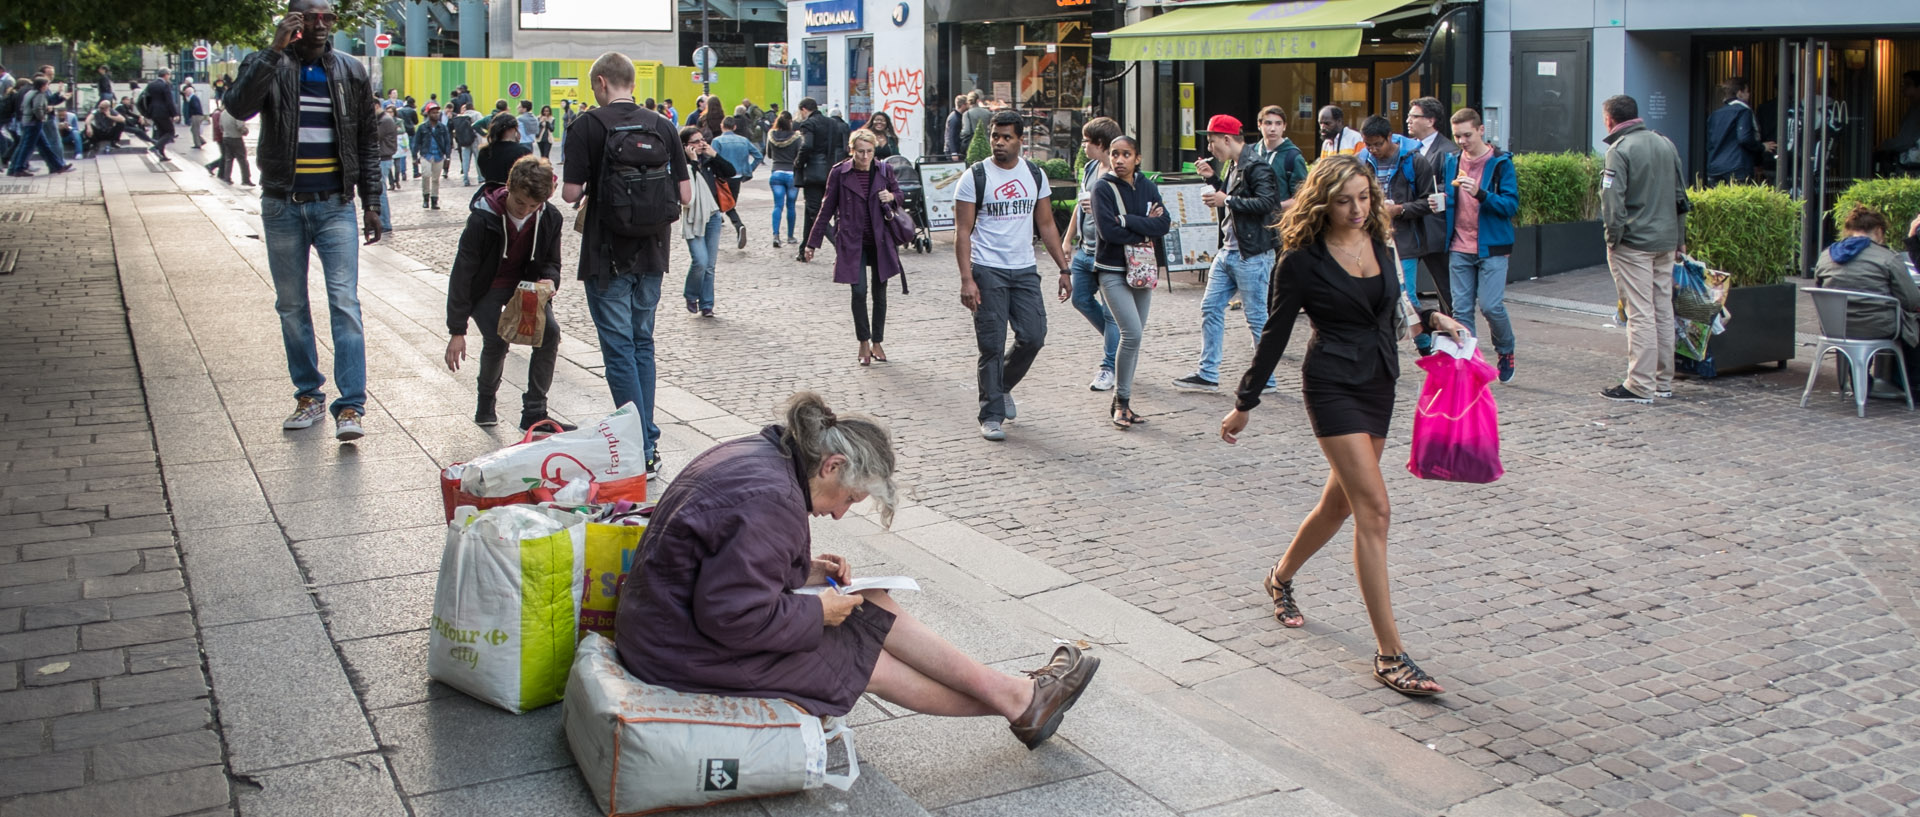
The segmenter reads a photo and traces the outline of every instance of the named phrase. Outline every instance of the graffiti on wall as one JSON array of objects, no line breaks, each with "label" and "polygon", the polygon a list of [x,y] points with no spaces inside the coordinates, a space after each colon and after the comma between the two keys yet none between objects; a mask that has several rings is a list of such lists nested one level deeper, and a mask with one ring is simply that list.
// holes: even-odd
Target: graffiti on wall
[{"label": "graffiti on wall", "polygon": [[904,139],[913,137],[918,125],[918,118],[924,113],[923,92],[924,70],[907,68],[879,68],[874,71],[876,89],[878,94],[876,109],[887,113],[900,137]]}]

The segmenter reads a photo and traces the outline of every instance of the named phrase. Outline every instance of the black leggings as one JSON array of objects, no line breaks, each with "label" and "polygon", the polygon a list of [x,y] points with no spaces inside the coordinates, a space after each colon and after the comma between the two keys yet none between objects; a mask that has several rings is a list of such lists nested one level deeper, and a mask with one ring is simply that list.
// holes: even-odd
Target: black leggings
[{"label": "black leggings", "polygon": [[[862,279],[870,278],[871,286],[864,279],[851,284],[851,301],[856,339],[863,342],[883,343],[886,314],[886,282],[881,279],[874,248],[864,247],[862,257]],[[872,296],[871,324],[868,318],[867,304],[869,292]]]}]

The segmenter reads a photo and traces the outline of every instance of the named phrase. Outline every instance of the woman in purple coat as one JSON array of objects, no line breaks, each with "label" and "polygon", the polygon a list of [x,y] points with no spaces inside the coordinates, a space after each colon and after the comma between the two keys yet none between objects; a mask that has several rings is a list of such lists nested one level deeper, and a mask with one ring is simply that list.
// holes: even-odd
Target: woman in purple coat
[{"label": "woman in purple coat", "polygon": [[[898,247],[887,237],[884,222],[886,208],[903,199],[893,172],[885,163],[874,160],[879,137],[866,129],[853,132],[848,141],[853,157],[834,166],[829,174],[825,198],[805,245],[803,260],[810,261],[822,241],[829,218],[836,222],[834,281],[852,286],[852,306],[855,334],[860,343],[859,356],[861,366],[889,362],[882,347],[886,312],[886,281],[902,271]],[[867,304],[869,290],[872,295],[871,323],[868,317]],[[870,269],[871,287],[862,271]]]},{"label": "woman in purple coat", "polygon": [[1016,737],[1032,748],[1049,738],[1097,670],[1099,661],[1070,646],[1059,647],[1030,680],[989,669],[932,632],[884,592],[795,594],[797,588],[849,582],[853,573],[843,557],[811,553],[809,515],[840,518],[856,503],[872,497],[884,524],[890,524],[895,493],[891,436],[876,420],[855,416],[838,418],[817,395],[802,391],[787,402],[784,425],[769,426],[756,436],[723,443],[694,458],[662,494],[640,546],[639,558],[620,591],[616,627],[618,655],[626,669],[644,681],[684,692],[788,700],[819,716],[844,716],[865,691],[916,712],[948,716],[998,715],[1007,718]]}]

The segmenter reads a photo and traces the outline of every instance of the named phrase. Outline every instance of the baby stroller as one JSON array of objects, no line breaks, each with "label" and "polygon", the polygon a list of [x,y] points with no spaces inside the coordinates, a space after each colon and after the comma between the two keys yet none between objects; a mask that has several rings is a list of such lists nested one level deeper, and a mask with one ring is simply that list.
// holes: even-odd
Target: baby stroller
[{"label": "baby stroller", "polygon": [[905,157],[896,155],[885,160],[893,171],[903,196],[902,205],[911,216],[916,228],[915,237],[909,243],[916,252],[924,254],[932,251],[931,233],[926,219],[923,184],[918,165]]}]

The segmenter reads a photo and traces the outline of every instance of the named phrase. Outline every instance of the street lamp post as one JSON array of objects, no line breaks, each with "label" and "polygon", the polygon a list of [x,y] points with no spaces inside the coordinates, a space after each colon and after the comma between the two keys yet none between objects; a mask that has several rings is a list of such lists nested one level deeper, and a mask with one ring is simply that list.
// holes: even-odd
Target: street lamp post
[{"label": "street lamp post", "polygon": [[[701,0],[702,20],[702,33],[701,50],[703,54],[710,53],[709,34],[710,11],[711,7],[710,0]],[[701,67],[701,73],[703,88],[703,95],[711,96],[711,84],[713,67],[710,57],[709,64]]]}]

